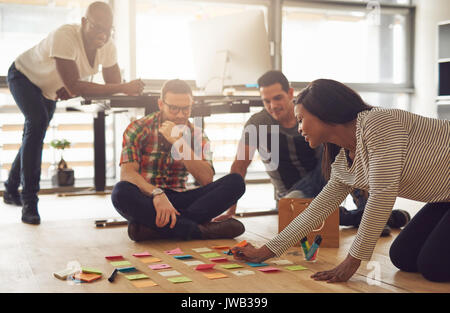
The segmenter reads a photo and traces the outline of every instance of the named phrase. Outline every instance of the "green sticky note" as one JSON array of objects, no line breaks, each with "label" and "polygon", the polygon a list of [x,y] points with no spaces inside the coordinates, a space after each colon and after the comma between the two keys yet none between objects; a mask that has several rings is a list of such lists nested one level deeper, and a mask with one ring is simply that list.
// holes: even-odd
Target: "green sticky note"
[{"label": "green sticky note", "polygon": [[143,274],[137,274],[133,275],[126,275],[125,277],[130,280],[135,280],[149,278],[147,275]]},{"label": "green sticky note", "polygon": [[223,265],[220,267],[227,269],[241,268],[244,267],[238,264],[225,264],[227,265]]},{"label": "green sticky note", "polygon": [[179,277],[176,277],[168,278],[169,281],[173,283],[179,283],[188,282],[192,282],[192,280],[190,278],[183,276]]},{"label": "green sticky note", "polygon": [[208,253],[202,254],[200,255],[206,258],[211,258],[218,257],[222,256],[218,253],[214,252],[212,253]]},{"label": "green sticky note", "polygon": [[300,265],[293,265],[291,266],[284,267],[287,269],[293,271],[304,270],[308,269]]},{"label": "green sticky note", "polygon": [[115,267],[121,267],[133,265],[128,261],[118,261],[116,262],[110,262],[111,265]]},{"label": "green sticky note", "polygon": [[92,268],[87,267],[83,267],[81,268],[83,273],[88,273],[102,275],[102,272],[100,270]]}]

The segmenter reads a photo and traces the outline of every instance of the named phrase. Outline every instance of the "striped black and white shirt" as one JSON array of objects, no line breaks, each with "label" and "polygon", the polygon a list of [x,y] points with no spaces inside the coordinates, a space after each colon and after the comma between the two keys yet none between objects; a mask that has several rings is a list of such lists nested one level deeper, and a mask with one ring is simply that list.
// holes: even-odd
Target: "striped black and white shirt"
[{"label": "striped black and white shirt", "polygon": [[348,164],[344,149],[337,155],[332,167],[330,180],[319,195],[314,199],[306,210],[299,215],[281,232],[265,245],[278,256],[279,256],[318,226],[341,204],[353,188],[367,190],[370,194],[356,237],[349,251],[350,255],[361,260],[370,260],[377,241],[389,217],[397,196],[408,199],[424,202],[450,202],[450,121],[428,118],[401,110],[376,108],[358,113],[356,125],[356,138],[357,142],[355,155],[352,165]]}]

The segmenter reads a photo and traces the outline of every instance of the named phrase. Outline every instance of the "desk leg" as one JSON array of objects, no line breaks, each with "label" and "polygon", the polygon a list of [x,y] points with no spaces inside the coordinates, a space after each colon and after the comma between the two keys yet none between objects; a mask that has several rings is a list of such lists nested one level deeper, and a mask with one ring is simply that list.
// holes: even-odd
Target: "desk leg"
[{"label": "desk leg", "polygon": [[104,191],[106,183],[106,151],[105,128],[105,111],[99,111],[94,119],[94,168],[94,182],[96,191]]}]

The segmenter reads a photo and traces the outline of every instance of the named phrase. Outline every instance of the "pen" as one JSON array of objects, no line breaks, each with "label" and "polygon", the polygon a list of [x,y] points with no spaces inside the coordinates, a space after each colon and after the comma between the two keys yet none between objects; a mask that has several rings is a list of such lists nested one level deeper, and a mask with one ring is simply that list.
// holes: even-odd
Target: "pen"
[{"label": "pen", "polygon": [[301,246],[303,250],[305,257],[306,259],[307,254],[309,249],[307,243],[308,243],[307,238],[308,237],[303,237],[305,238],[302,238],[300,242],[301,242]]},{"label": "pen", "polygon": [[117,274],[118,270],[116,268],[112,273],[108,279],[108,281],[112,283],[114,280]]},{"label": "pen", "polygon": [[313,243],[306,256],[306,260],[310,261],[314,256],[316,252],[319,247],[320,243],[321,245],[322,237],[319,235],[318,234],[315,238]]}]

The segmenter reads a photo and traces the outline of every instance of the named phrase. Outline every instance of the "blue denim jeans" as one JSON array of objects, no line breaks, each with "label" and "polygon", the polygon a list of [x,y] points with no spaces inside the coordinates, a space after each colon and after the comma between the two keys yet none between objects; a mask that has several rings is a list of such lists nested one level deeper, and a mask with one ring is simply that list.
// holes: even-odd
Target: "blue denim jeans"
[{"label": "blue denim jeans", "polygon": [[23,203],[32,203],[38,201],[37,193],[40,189],[40,180],[43,142],[49,123],[53,116],[56,106],[56,101],[46,99],[42,94],[41,89],[32,83],[26,76],[16,69],[14,62],[9,69],[7,78],[7,82],[11,93],[15,101],[25,118],[22,140],[21,146],[12,164],[8,179],[5,183],[5,187],[8,192],[16,193],[21,183],[22,189],[21,197]]},{"label": "blue denim jeans", "polygon": [[233,173],[225,176],[205,186],[194,189],[181,192],[165,189],[166,196],[175,208],[180,214],[173,229],[170,229],[170,223],[162,228],[158,228],[155,223],[156,215],[156,211],[153,202],[153,198],[148,196],[141,192],[137,186],[126,181],[121,181],[116,184],[112,192],[111,199],[114,206],[119,213],[130,222],[135,222],[144,225],[157,231],[168,238],[173,238],[185,240],[196,239],[201,239],[201,233],[197,224],[202,224],[221,214],[238,201],[245,191],[245,182],[239,174]]}]

